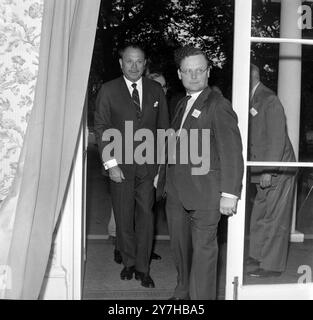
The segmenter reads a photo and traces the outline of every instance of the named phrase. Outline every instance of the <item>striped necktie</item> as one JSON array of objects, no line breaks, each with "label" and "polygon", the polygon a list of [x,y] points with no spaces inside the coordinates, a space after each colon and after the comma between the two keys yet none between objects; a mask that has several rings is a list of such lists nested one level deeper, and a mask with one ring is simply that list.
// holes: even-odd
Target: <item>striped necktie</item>
[{"label": "striped necktie", "polygon": [[140,103],[139,94],[137,88],[137,84],[135,83],[132,84],[133,90],[132,95],[132,99],[134,103],[136,108],[136,113],[138,121],[139,120],[141,120],[141,112]]}]

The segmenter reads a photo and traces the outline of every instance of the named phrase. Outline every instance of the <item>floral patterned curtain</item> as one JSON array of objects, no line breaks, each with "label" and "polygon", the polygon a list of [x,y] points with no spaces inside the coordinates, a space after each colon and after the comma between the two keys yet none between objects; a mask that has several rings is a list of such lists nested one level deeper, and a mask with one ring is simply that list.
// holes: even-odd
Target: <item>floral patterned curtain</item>
[{"label": "floral patterned curtain", "polygon": [[[7,271],[10,278],[3,289],[0,285],[0,297],[12,299],[37,299],[40,291],[48,261],[54,229],[66,196],[66,191],[76,147],[82,116],[96,29],[100,0],[87,1],[83,0],[45,0],[41,34],[38,76],[35,92],[34,104],[30,116],[13,184],[0,209],[0,266],[7,266]],[[15,61],[24,61],[22,56]]]},{"label": "floral patterned curtain", "polygon": [[5,1],[0,1],[0,55],[1,59],[0,66],[0,202],[5,199],[11,187],[16,171],[17,165],[21,150],[26,129],[33,103],[38,69],[40,36],[43,7],[43,0],[31,0],[19,1],[7,0]]}]

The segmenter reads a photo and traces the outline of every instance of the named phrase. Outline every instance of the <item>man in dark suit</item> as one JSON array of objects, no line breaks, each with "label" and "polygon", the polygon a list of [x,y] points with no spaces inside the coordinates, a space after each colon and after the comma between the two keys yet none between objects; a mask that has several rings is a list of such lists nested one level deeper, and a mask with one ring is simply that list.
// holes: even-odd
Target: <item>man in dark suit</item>
[{"label": "man in dark suit", "polygon": [[[257,192],[251,215],[250,228],[250,246],[247,264],[258,268],[248,273],[251,277],[260,277],[279,276],[286,266],[290,228],[293,206],[295,170],[281,167],[251,167],[251,182],[256,184]],[[259,68],[252,64],[250,69],[250,83],[249,136],[249,161],[275,161],[288,162],[295,161],[294,151],[288,136],[285,113],[281,103],[273,91],[263,85],[260,81]]]},{"label": "man in dark suit", "polygon": [[[114,214],[113,210],[112,209],[110,220],[108,226],[109,235],[111,235],[114,239],[115,246],[114,253],[114,261],[119,264],[123,263],[122,262],[122,257],[120,252],[117,246],[116,235],[116,228]],[[162,87],[163,91],[166,97],[167,89],[167,85],[166,80],[163,74],[159,71],[155,71],[152,73],[147,73],[147,68],[146,71],[146,77],[150,79],[159,82]],[[161,256],[156,253],[153,250],[151,254],[151,259],[157,260],[161,260]],[[156,204],[157,207],[154,209],[156,217],[161,217],[158,213],[159,206],[160,202]],[[153,245],[154,247],[154,242]]]},{"label": "man in dark suit", "polygon": [[[153,207],[155,196],[153,181],[157,173],[157,144],[155,139],[145,141],[147,148],[143,150],[141,159],[153,158],[148,161],[138,161],[137,147],[141,145],[142,141],[137,141],[133,135],[145,129],[151,133],[154,139],[158,128],[164,129],[168,128],[168,114],[165,96],[161,86],[156,82],[142,76],[146,62],[144,50],[135,45],[129,45],[120,51],[120,57],[119,61],[123,76],[108,82],[103,85],[97,97],[95,117],[95,131],[105,169],[109,172],[112,202],[116,223],[118,247],[121,252],[124,266],[120,276],[122,280],[132,280],[134,273],[136,279],[141,281],[142,286],[151,288],[155,286],[149,272],[149,266],[153,237]],[[114,140],[110,142],[110,135],[114,130],[121,134],[121,141],[115,141],[115,148],[122,147],[122,156],[118,151],[108,152],[109,147]]]},{"label": "man in dark suit", "polygon": [[[216,299],[216,282],[218,249],[216,235],[220,214],[231,215],[236,212],[237,202],[241,192],[243,169],[241,137],[237,125],[237,117],[228,101],[220,94],[212,90],[208,85],[209,69],[207,57],[200,49],[187,46],[176,50],[175,58],[178,69],[178,76],[185,88],[187,95],[178,103],[171,127],[177,132],[174,152],[168,149],[167,164],[160,167],[157,194],[166,196],[166,208],[173,255],[178,274],[176,287],[172,299],[176,300],[191,299]],[[202,159],[201,167],[207,170],[196,171],[200,166],[193,163],[194,154],[192,150],[197,146],[200,153],[205,154]],[[182,157],[186,158],[183,150],[187,140],[192,151],[187,155],[188,161],[180,161]],[[196,130],[198,134],[197,139],[191,138]],[[205,152],[204,149],[209,149],[209,153]],[[202,132],[209,133],[209,137]]]}]

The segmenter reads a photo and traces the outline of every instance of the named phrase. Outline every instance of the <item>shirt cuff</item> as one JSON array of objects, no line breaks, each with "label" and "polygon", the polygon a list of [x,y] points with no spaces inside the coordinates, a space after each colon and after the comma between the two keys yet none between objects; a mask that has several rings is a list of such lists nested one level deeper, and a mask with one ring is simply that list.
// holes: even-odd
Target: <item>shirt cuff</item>
[{"label": "shirt cuff", "polygon": [[222,196],[227,198],[238,199],[238,196],[231,194],[223,192],[222,192],[221,196],[222,194]]},{"label": "shirt cuff", "polygon": [[103,162],[103,163],[105,170],[107,170],[113,167],[118,166],[118,164],[116,160],[117,159],[113,159],[109,160],[105,162]]}]

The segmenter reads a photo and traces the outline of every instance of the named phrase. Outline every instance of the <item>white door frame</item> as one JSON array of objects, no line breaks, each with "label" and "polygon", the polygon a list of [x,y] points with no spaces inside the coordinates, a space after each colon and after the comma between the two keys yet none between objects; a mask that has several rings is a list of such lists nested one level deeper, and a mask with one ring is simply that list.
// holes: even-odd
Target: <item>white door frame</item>
[{"label": "white door frame", "polygon": [[85,103],[81,126],[79,130],[78,141],[74,156],[69,182],[69,186],[66,195],[64,206],[61,211],[58,224],[55,230],[55,237],[52,246],[47,269],[40,296],[40,299],[49,300],[82,300],[84,270],[86,255],[86,174],[87,149],[88,141],[86,143],[87,129],[87,103]]},{"label": "white door frame", "polygon": [[[313,299],[313,283],[301,284],[243,285],[243,270],[244,248],[245,222],[246,186],[246,177],[247,167],[256,165],[281,166],[290,166],[292,163],[272,162],[253,162],[247,161],[248,123],[248,118],[249,94],[249,78],[251,42],[261,42],[280,43],[284,42],[295,43],[299,43],[313,45],[313,40],[260,38],[251,37],[251,22],[252,0],[235,0],[234,46],[233,75],[233,95],[232,99],[234,109],[238,115],[239,127],[241,133],[243,146],[244,169],[242,196],[238,203],[238,214],[228,219],[228,228],[226,282],[226,299],[230,300],[235,299],[243,300],[248,299],[262,300],[263,299]],[[313,163],[307,163],[293,162],[292,166],[300,167],[313,167]]]}]

